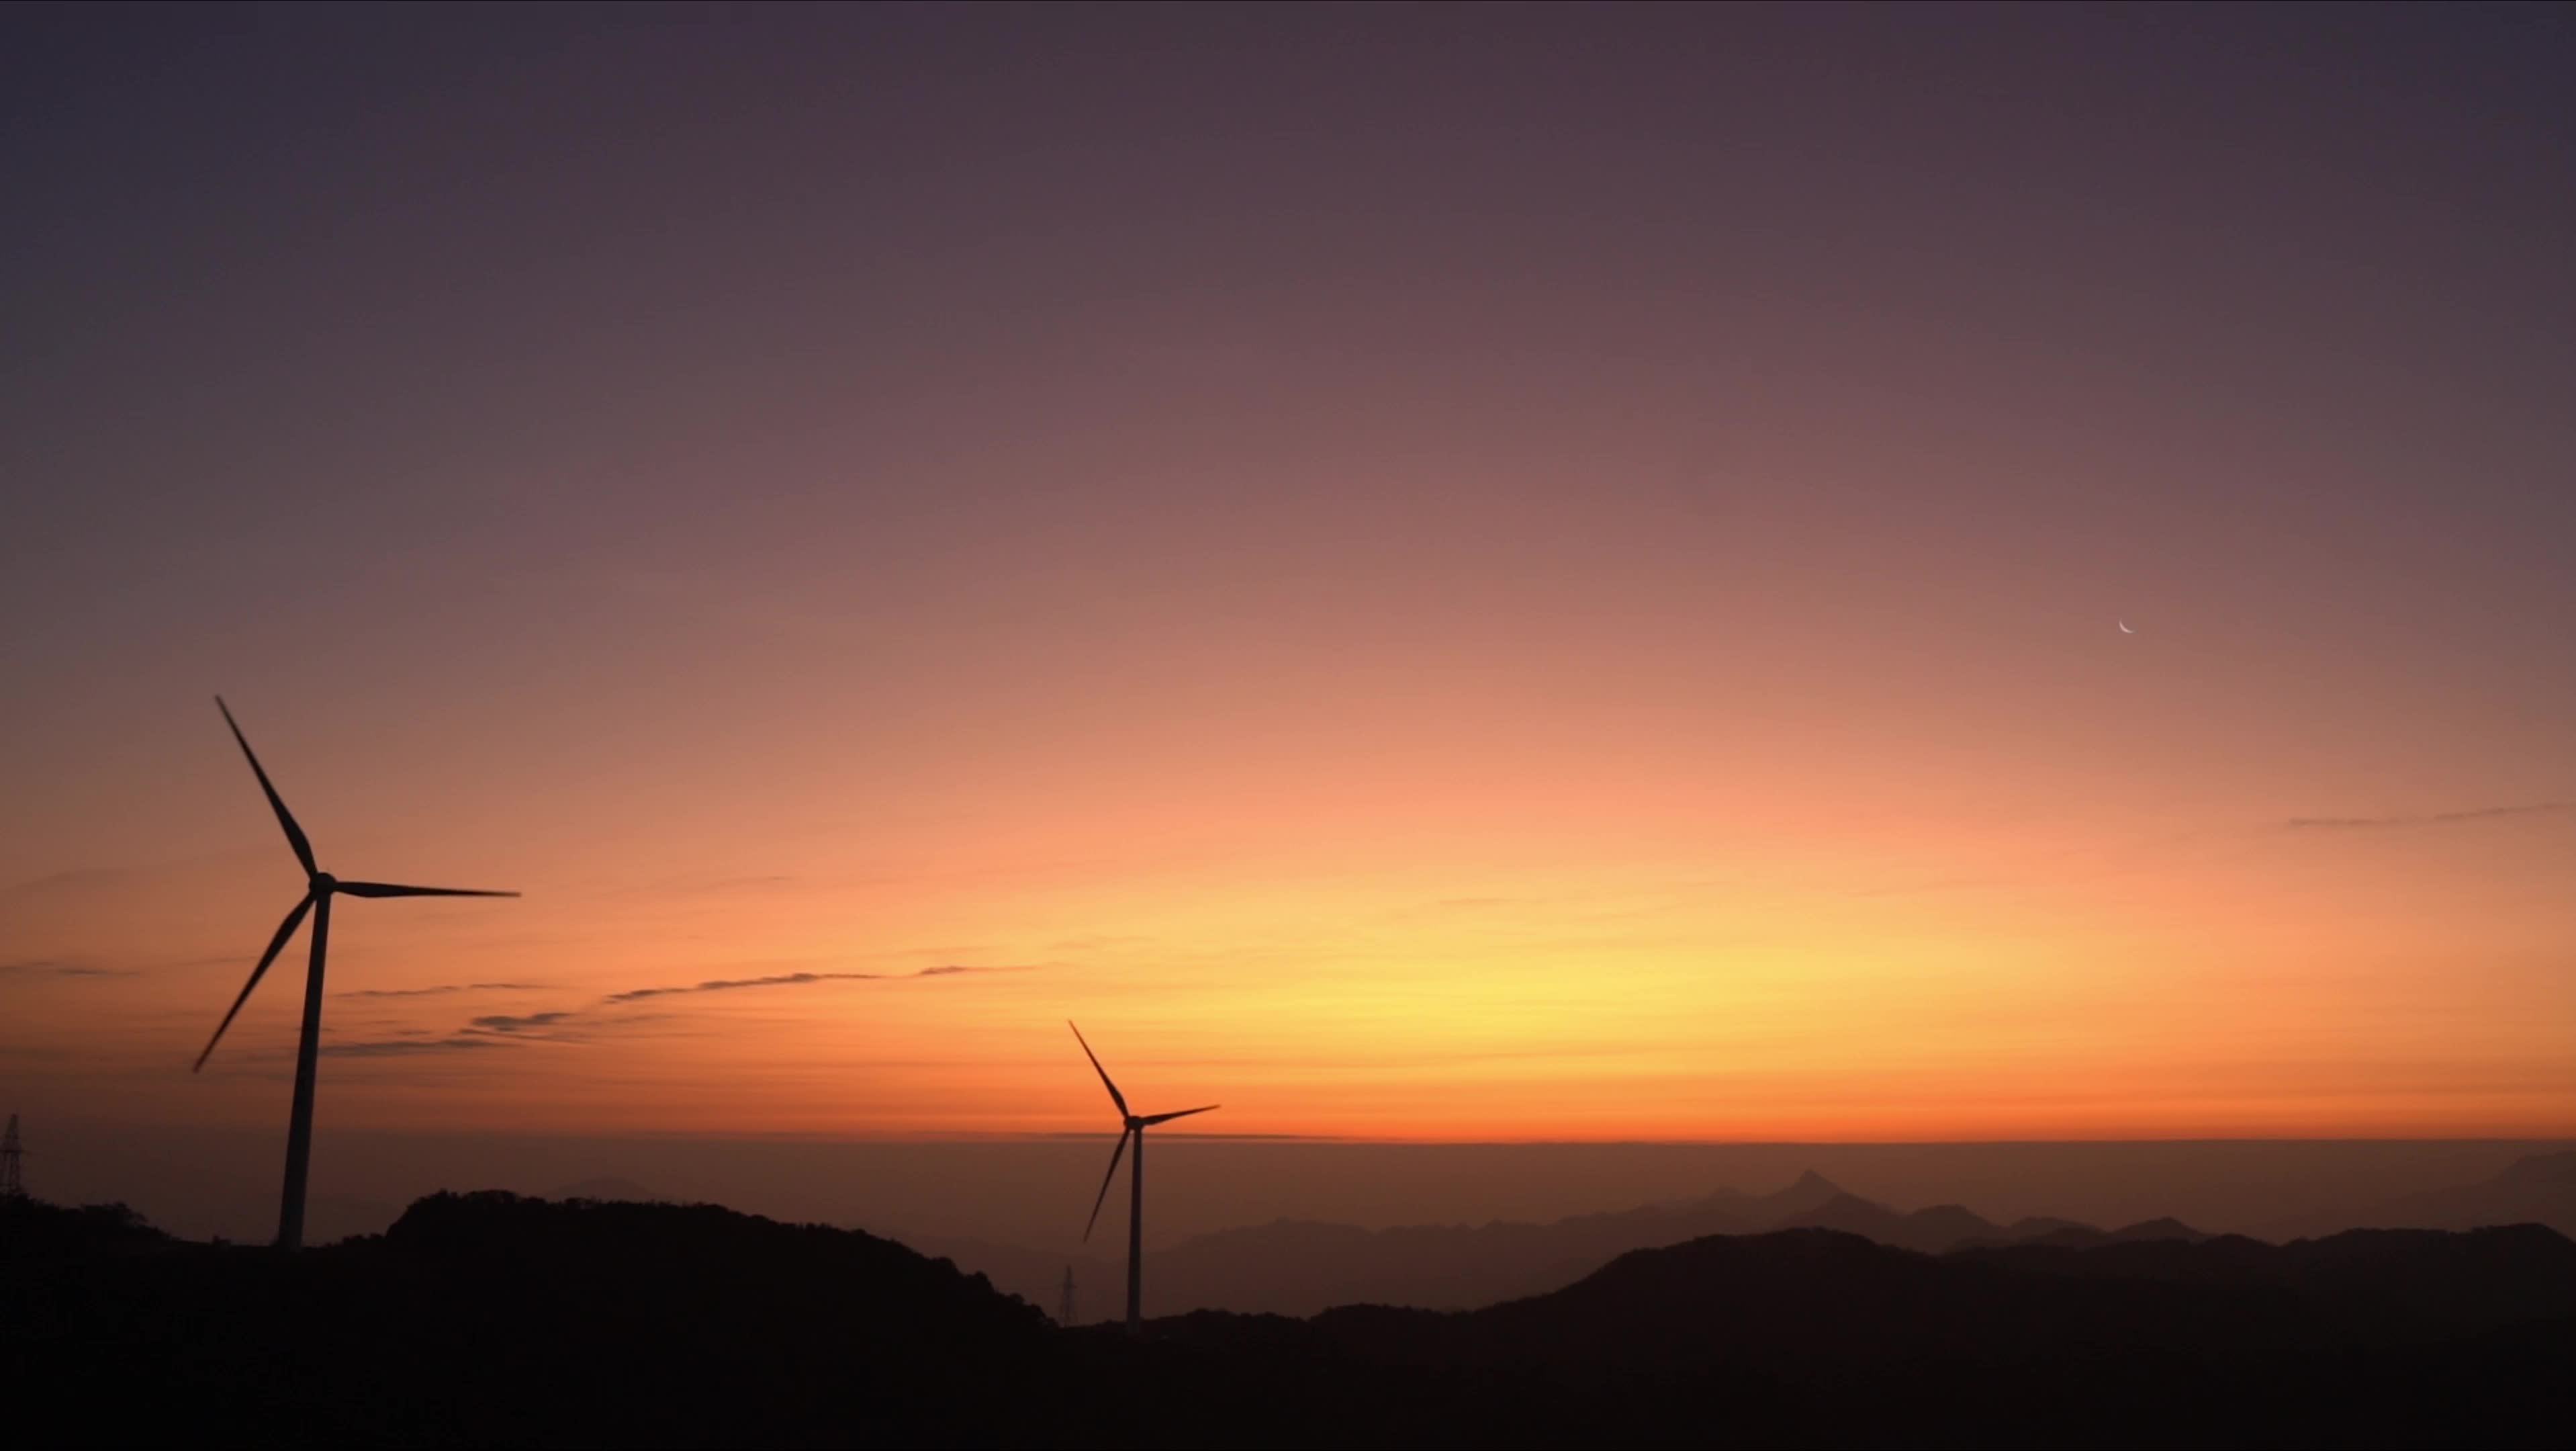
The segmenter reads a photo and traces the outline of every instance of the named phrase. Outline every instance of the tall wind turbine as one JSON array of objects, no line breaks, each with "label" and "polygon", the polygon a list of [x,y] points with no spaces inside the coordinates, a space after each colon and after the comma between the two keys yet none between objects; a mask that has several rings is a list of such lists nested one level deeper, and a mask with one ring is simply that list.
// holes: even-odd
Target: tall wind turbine
[{"label": "tall wind turbine", "polygon": [[331,899],[336,895],[370,898],[426,896],[517,897],[517,892],[452,889],[341,880],[319,869],[308,839],[278,794],[220,696],[218,706],[250,765],[308,881],[307,893],[289,912],[191,1071],[199,1071],[249,996],[309,912],[313,920],[278,1236],[279,1247],[291,1250],[301,1246]]},{"label": "tall wind turbine", "polygon": [[1130,1137],[1134,1141],[1135,1153],[1131,1163],[1131,1202],[1128,1240],[1126,1326],[1130,1335],[1141,1335],[1141,1243],[1142,1187],[1145,1128],[1220,1107],[1211,1105],[1154,1115],[1139,1116],[1130,1111],[1123,1096],[1073,1024],[1069,1023],[1123,1119],[1123,1128],[1083,1237],[1087,1243]]}]

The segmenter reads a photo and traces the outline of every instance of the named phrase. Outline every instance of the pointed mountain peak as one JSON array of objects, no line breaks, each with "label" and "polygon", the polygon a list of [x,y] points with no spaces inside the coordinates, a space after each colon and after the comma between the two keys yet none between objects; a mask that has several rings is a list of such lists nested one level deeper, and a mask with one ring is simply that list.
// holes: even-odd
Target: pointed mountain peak
[{"label": "pointed mountain peak", "polygon": [[1806,1212],[1846,1195],[1846,1191],[1810,1168],[1790,1185],[1761,1197],[1761,1201],[1776,1213],[1790,1215]]}]

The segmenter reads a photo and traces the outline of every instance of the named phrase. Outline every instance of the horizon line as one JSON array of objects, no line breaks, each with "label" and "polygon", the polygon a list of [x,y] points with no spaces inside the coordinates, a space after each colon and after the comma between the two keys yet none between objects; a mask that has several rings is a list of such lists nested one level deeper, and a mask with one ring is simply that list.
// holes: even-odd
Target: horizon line
[{"label": "horizon line", "polygon": [[[2561,1144],[2576,1148],[2576,1124],[2559,1133],[2487,1133],[2444,1135],[2371,1134],[2111,1135],[2094,1137],[1964,1138],[1609,1138],[1375,1137],[1355,1135],[1158,1130],[1157,1142],[1195,1141],[1412,1148],[1664,1148],[1672,1149],[2049,1148],[2108,1146],[2202,1146],[2244,1144],[2463,1145],[2496,1144]],[[571,1140],[662,1143],[696,1141],[794,1143],[824,1145],[964,1145],[1088,1143],[1116,1135],[1116,1130],[1021,1130],[860,1133],[784,1130],[486,1130],[348,1126],[339,1133],[422,1139]],[[191,1132],[265,1133],[256,1125],[160,1124],[151,1120],[77,1115],[48,1116],[54,1124],[169,1128]]]}]

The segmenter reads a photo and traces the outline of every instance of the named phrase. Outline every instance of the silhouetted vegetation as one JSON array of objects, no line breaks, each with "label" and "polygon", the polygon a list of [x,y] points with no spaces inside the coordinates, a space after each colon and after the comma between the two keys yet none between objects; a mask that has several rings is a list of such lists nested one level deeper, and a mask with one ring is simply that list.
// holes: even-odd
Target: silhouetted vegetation
[{"label": "silhouetted vegetation", "polygon": [[2576,1402],[2576,1244],[2545,1228],[2362,1232],[2277,1247],[2235,1237],[2014,1245],[1927,1256],[1825,1228],[1709,1238],[1630,1254],[1555,1292],[1465,1313],[1344,1306],[1308,1320],[1204,1313],[1151,1322],[1141,1343],[1109,1328],[1067,1331],[976,1277],[866,1233],[782,1224],[705,1205],[541,1201],[493,1192],[420,1200],[385,1234],[297,1254],[171,1241],[117,1209],[7,1208],[0,1330],[19,1414],[69,1440],[247,1443],[1303,1445],[1754,1444],[2557,1444]]},{"label": "silhouetted vegetation", "polygon": [[147,1223],[140,1214],[121,1202],[77,1207],[60,1207],[32,1197],[0,1197],[0,1263],[40,1263],[51,1258],[148,1250],[172,1245],[176,1241]]}]

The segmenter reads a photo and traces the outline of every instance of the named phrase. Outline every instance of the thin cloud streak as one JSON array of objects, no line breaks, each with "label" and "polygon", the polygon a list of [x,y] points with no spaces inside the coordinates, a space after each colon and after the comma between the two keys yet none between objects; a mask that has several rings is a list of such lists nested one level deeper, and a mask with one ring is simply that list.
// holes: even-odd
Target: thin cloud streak
[{"label": "thin cloud streak", "polygon": [[523,1015],[490,1015],[473,1018],[468,1024],[472,1028],[493,1033],[516,1033],[526,1029],[553,1026],[575,1016],[570,1010],[560,1010]]},{"label": "thin cloud streak", "polygon": [[339,1044],[325,1044],[318,1049],[319,1054],[358,1057],[397,1056],[454,1050],[512,1047],[508,1039],[500,1037],[459,1035],[441,1039],[398,1039],[363,1041]]},{"label": "thin cloud streak", "polygon": [[619,1004],[666,996],[766,987],[792,986],[831,981],[897,981],[948,976],[1027,970],[1020,967],[981,967],[961,965],[941,965],[906,973],[826,972],[798,972],[743,979],[706,980],[693,985],[639,988],[611,994],[601,1000],[606,1004]]},{"label": "thin cloud streak", "polygon": [[0,976],[33,975],[84,978],[107,978],[130,977],[138,975],[136,970],[105,968],[57,959],[29,959],[0,964]]},{"label": "thin cloud streak", "polygon": [[[909,973],[823,972],[802,971],[754,978],[709,980],[693,985],[635,989],[608,995],[589,1008],[552,1010],[523,1014],[489,1014],[473,1017],[447,1039],[406,1038],[323,1049],[362,1056],[422,1052],[447,1047],[489,1046],[512,1041],[583,1042],[590,1028],[661,1022],[672,1015],[661,1013],[607,1015],[603,1010],[641,1000],[749,988],[802,985],[835,981],[899,981],[1028,970],[1023,966],[981,966],[945,964]],[[415,996],[460,989],[383,990],[379,996]]]},{"label": "thin cloud streak", "polygon": [[2576,813],[2576,802],[2548,801],[2543,802],[2414,815],[2396,815],[2372,817],[2326,817],[2290,819],[2286,824],[2291,830],[2377,830],[2466,823],[2519,817]]},{"label": "thin cloud streak", "polygon": [[450,995],[463,992],[482,991],[546,991],[550,985],[506,982],[492,982],[404,989],[372,989],[342,991],[332,996],[345,999],[396,999]]}]

